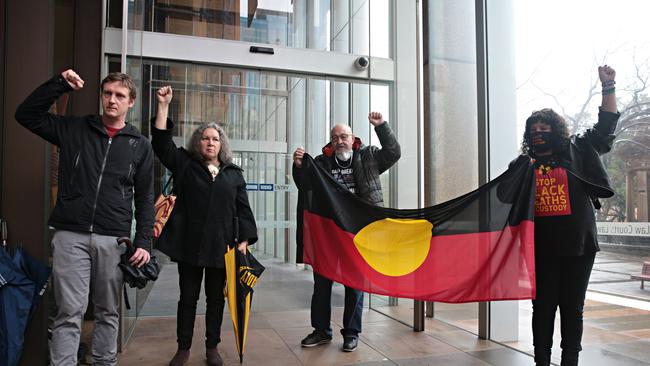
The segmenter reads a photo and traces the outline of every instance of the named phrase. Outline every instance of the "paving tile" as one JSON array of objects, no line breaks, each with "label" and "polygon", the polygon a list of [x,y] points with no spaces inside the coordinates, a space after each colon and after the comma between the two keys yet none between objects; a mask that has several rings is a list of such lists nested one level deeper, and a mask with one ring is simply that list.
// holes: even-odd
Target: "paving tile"
[{"label": "paving tile", "polygon": [[[255,290],[244,365],[358,365],[376,366],[457,365],[483,366],[488,365],[532,365],[532,333],[530,319],[532,312],[530,301],[521,301],[519,308],[519,340],[502,345],[491,341],[480,340],[476,335],[478,325],[476,304],[435,304],[436,318],[426,318],[425,332],[415,332],[408,326],[413,320],[413,300],[398,299],[399,306],[390,306],[380,297],[372,297],[373,310],[369,308],[368,294],[364,300],[363,325],[358,350],[349,354],[341,351],[342,339],[340,332],[343,313],[344,287],[338,284],[333,285],[332,308],[332,325],[334,338],[331,344],[306,349],[300,346],[300,341],[313,330],[310,325],[310,306],[313,284],[312,273],[280,261],[263,259],[267,269]],[[581,365],[633,366],[650,364],[650,312],[587,299],[585,306],[585,327],[581,357]],[[167,365],[176,350],[176,304],[178,300],[177,274],[175,263],[166,265],[141,312],[131,339],[119,357],[120,365]],[[205,365],[204,335],[205,331],[204,313],[205,301],[203,295],[199,301],[191,357],[188,366]],[[225,311],[222,329],[222,341],[219,348],[226,365],[239,365],[230,315]],[[631,293],[637,283],[611,282],[625,275],[601,271],[591,278],[601,282],[592,285],[611,290],[623,289],[626,285]],[[607,270],[621,273],[630,266],[622,256],[598,254],[597,263]],[[557,316],[552,361],[560,364],[560,320]],[[92,322],[84,322],[83,340],[88,339]]]},{"label": "paving tile", "polygon": [[586,323],[593,327],[596,327],[608,331],[614,332],[631,330],[650,329],[650,316],[647,316],[639,318],[635,316],[628,317],[622,317],[612,318],[596,319],[590,320]]},{"label": "paving tile", "polygon": [[406,326],[397,324],[373,323],[366,326],[359,338],[370,345],[370,346],[379,351],[393,361],[404,358],[413,358],[454,353],[461,353],[462,351],[423,332],[415,332],[410,328]]},{"label": "paving tile", "polygon": [[429,357],[422,358],[402,359],[396,361],[399,366],[437,366],[435,365],[444,366],[454,365],[471,366],[486,366],[491,365],[490,363],[483,361],[478,358],[465,353],[460,353],[456,354],[453,354]]},{"label": "paving tile", "polygon": [[309,348],[302,348],[299,341],[312,331],[312,327],[307,328],[288,328],[276,330],[279,335],[288,346],[290,350],[300,361],[304,365],[337,365],[363,363],[385,361],[387,357],[372,347],[365,343],[363,339],[360,339],[357,349],[353,352],[342,352],[343,337],[338,333],[339,329],[333,329],[333,340],[331,343]]},{"label": "paving tile", "polygon": [[266,312],[261,314],[266,320],[270,326],[276,329],[299,327],[309,327],[311,323],[310,316],[310,310],[306,309],[291,311],[284,311]]},{"label": "paving tile", "polygon": [[454,330],[440,332],[429,330],[425,330],[425,333],[447,344],[465,352],[476,351],[490,349],[501,348],[504,347],[495,342],[487,340],[479,339],[477,336],[466,331],[455,328]]},{"label": "paving tile", "polygon": [[[287,366],[302,365],[300,361],[291,350],[291,346],[286,343],[274,329],[249,329],[247,336],[246,348],[244,352],[243,365]],[[239,356],[236,345],[234,336],[222,337],[222,342],[219,346],[225,365],[239,365]]]},{"label": "paving tile", "polygon": [[469,352],[470,355],[490,365],[524,366],[529,366],[533,363],[530,355],[507,348],[500,348],[502,349],[497,349]]},{"label": "paving tile", "polygon": [[[624,335],[636,338],[645,339],[650,340],[650,329],[641,329],[639,330],[621,331],[617,333]],[[650,358],[650,355],[648,355],[648,358]]]},{"label": "paving tile", "polygon": [[[619,343],[637,340],[634,337],[626,335],[622,333],[609,330],[601,328],[595,328],[588,324],[584,325],[583,337],[582,341],[583,345],[597,344],[614,343]],[[557,339],[556,343],[560,343],[559,332],[556,332],[556,337],[553,339]]]},{"label": "paving tile", "polygon": [[614,309],[604,309],[600,310],[590,309],[592,308],[586,310],[583,317],[585,319],[608,318],[627,317],[634,315],[641,315],[641,319],[650,318],[650,312],[640,309],[628,308],[622,307]]},{"label": "paving tile", "polygon": [[583,347],[583,350],[580,354],[580,364],[592,366],[647,366],[649,363],[600,348],[594,347]]},{"label": "paving tile", "polygon": [[390,360],[386,359],[385,360],[379,361],[364,362],[351,364],[343,364],[345,365],[366,366],[394,366],[398,365],[398,364]]},{"label": "paving tile", "polygon": [[[650,362],[650,359],[648,359],[648,350],[650,347],[650,340],[641,340],[637,341],[630,341],[622,343],[612,343],[600,345],[599,348],[603,349],[607,351],[633,359],[644,362]],[[591,348],[586,349],[589,351]]]}]

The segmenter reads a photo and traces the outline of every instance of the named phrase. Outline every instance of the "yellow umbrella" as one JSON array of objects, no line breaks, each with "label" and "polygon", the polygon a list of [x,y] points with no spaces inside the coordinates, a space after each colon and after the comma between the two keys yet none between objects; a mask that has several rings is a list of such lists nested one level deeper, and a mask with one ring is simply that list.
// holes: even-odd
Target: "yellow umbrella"
[{"label": "yellow umbrella", "polygon": [[236,343],[240,359],[240,364],[243,360],[243,354],[246,341],[247,330],[250,314],[250,307],[252,298],[253,288],[265,268],[257,261],[249,251],[245,254],[242,253],[234,247],[228,246],[226,254],[224,255],[226,271],[226,296],[235,334]]}]

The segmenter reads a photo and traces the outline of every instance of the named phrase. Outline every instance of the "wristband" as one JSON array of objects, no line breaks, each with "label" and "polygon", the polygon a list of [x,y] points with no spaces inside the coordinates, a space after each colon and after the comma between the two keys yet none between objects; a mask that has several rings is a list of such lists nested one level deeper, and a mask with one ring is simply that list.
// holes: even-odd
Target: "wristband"
[{"label": "wristband", "polygon": [[615,87],[611,87],[609,88],[603,88],[602,90],[602,94],[603,96],[615,93]]}]

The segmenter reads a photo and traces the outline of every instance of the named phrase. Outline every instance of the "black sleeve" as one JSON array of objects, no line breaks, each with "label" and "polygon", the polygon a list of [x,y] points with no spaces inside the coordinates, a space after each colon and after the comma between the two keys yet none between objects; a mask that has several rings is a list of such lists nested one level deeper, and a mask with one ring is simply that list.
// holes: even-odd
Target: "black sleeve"
[{"label": "black sleeve", "polygon": [[293,165],[292,163],[292,175],[294,182],[298,188],[300,188],[300,184],[301,174],[302,169],[296,166],[295,162]]},{"label": "black sleeve", "polygon": [[613,113],[600,110],[598,116],[598,122],[590,129],[585,132],[584,136],[600,155],[604,154],[610,151],[613,145],[615,138],[614,132],[616,128],[620,113]]},{"label": "black sleeve", "polygon": [[143,141],[147,142],[143,146],[140,160],[134,176],[134,186],[135,190],[134,195],[136,230],[134,244],[137,247],[150,250],[153,236],[153,229],[155,213],[154,210],[154,172],[153,167],[154,159],[151,145],[147,139],[142,137]]},{"label": "black sleeve", "polygon": [[34,133],[51,143],[60,146],[67,132],[73,124],[72,119],[62,116],[55,115],[48,112],[52,104],[64,93],[73,90],[60,74],[44,83],[31,93],[18,107],[15,114],[15,119],[22,125]]},{"label": "black sleeve", "polygon": [[381,149],[374,148],[373,155],[378,165],[377,164],[380,174],[387,170],[399,160],[401,156],[401,148],[394,133],[389,126],[387,122],[385,122],[380,125],[375,127],[375,131],[379,139],[381,145]]},{"label": "black sleeve", "polygon": [[237,194],[236,198],[237,214],[239,218],[239,241],[248,240],[248,244],[251,245],[258,241],[256,224],[254,216],[249,203],[246,188],[246,183],[240,171],[240,181],[237,187]]},{"label": "black sleeve", "polygon": [[152,146],[155,154],[163,165],[172,172],[175,177],[183,163],[182,159],[189,158],[187,154],[181,153],[180,150],[173,141],[172,133],[173,129],[173,123],[170,118],[167,121],[167,129],[163,130],[157,129],[155,126],[155,115],[151,121]]}]

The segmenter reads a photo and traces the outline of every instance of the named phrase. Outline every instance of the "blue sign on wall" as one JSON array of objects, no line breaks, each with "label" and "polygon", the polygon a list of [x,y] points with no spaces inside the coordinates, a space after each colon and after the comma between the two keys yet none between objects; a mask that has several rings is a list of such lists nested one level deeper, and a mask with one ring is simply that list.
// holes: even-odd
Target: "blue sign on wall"
[{"label": "blue sign on wall", "polygon": [[247,183],[246,186],[246,190],[249,191],[258,191],[259,188],[257,183]]},{"label": "blue sign on wall", "polygon": [[272,184],[259,184],[259,190],[262,191],[273,191],[274,185]]}]

